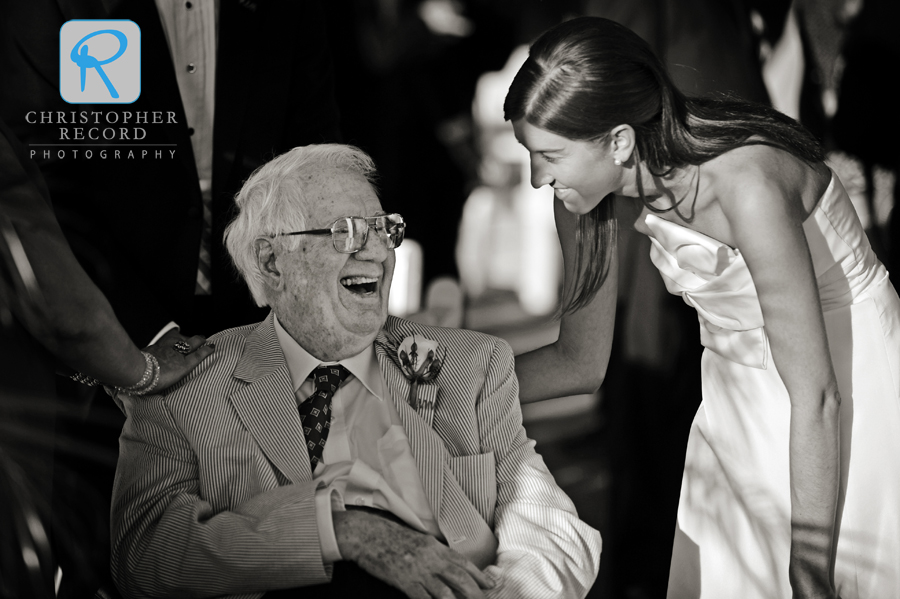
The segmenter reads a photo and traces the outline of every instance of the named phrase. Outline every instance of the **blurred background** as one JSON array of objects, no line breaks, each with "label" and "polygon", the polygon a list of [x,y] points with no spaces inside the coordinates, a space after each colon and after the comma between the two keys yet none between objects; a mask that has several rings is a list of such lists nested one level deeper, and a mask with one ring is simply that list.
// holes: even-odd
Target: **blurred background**
[{"label": "blurred background", "polygon": [[[323,3],[343,140],[369,152],[380,170],[379,192],[386,210],[400,212],[408,221],[407,240],[400,246],[390,312],[437,324],[470,328],[503,337],[517,354],[553,341],[558,333],[557,312],[562,272],[561,255],[553,221],[551,190],[530,188],[527,153],[516,141],[501,112],[506,89],[527,55],[527,47],[543,30],[577,15],[605,16],[632,28],[649,43],[668,66],[677,85],[688,95],[731,94],[770,104],[803,123],[822,139],[883,263],[900,273],[900,220],[891,213],[897,196],[898,118],[892,80],[900,62],[897,0],[329,0]],[[595,395],[561,398],[523,406],[527,428],[561,487],[571,496],[584,520],[601,531],[604,543],[600,574],[590,597],[638,599],[664,596],[688,429],[700,400],[699,335],[695,313],[678,298],[669,296],[649,259],[649,240],[628,230],[619,231],[620,273],[615,342],[606,381]]]}]

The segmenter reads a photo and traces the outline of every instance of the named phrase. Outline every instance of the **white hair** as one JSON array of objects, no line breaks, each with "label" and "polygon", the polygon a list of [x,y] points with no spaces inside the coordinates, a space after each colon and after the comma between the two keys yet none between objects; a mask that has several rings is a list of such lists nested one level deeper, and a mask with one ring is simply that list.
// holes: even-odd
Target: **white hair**
[{"label": "white hair", "polygon": [[255,241],[263,237],[274,244],[280,244],[293,252],[301,243],[298,237],[277,237],[278,233],[305,230],[309,211],[316,209],[307,200],[308,186],[303,182],[304,174],[314,170],[336,168],[363,175],[370,183],[374,183],[375,164],[365,152],[353,146],[338,144],[322,144],[296,147],[259,167],[251,174],[235,197],[238,213],[225,229],[224,242],[234,264],[248,286],[256,304],[260,306],[269,305],[264,279],[258,268]]}]

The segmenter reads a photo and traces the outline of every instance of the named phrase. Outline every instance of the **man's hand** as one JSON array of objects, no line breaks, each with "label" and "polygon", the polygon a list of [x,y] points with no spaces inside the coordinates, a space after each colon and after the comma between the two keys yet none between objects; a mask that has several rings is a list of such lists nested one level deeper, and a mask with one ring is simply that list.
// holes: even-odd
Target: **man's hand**
[{"label": "man's hand", "polygon": [[[170,329],[155,343],[143,349],[157,358],[160,368],[160,375],[158,385],[153,392],[159,392],[178,382],[214,351],[214,347],[205,345],[205,337],[198,335],[190,337],[183,336],[177,329]],[[175,348],[175,344],[182,341],[188,344],[190,352],[183,354]]]},{"label": "man's hand", "polygon": [[419,532],[368,511],[350,510],[344,512],[333,512],[334,529],[339,550],[344,559],[352,561],[369,574],[399,589],[412,599],[453,599],[457,597],[468,599],[484,599],[483,589],[493,588],[494,584],[492,580],[462,555],[437,541],[434,537]]}]

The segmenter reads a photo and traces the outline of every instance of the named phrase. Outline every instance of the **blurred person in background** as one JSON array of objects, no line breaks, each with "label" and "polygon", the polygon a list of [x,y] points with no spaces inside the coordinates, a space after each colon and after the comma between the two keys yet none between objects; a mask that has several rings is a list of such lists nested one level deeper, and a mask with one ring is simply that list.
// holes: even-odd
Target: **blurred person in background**
[{"label": "blurred person in background", "polygon": [[827,162],[840,177],[858,212],[874,250],[891,272],[892,281],[896,286],[900,254],[900,216],[893,209],[897,201],[900,152],[894,140],[900,133],[900,115],[895,108],[893,81],[886,73],[900,62],[900,44],[896,31],[900,23],[900,4],[891,0],[797,0],[792,4],[784,29],[768,32],[770,19],[765,18],[766,37],[774,46],[763,51],[772,56],[766,60],[767,80],[776,108],[797,119],[822,141],[828,153]]},{"label": "blurred person in background", "polygon": [[676,88],[649,46],[628,29],[606,19],[578,18],[551,29],[534,44],[507,97],[504,112],[531,155],[532,185],[554,187],[556,217],[566,265],[565,306],[558,342],[517,357],[517,375],[529,398],[553,397],[594,390],[602,380],[611,345],[616,283],[615,230],[618,222],[652,238],[651,256],[669,290],[698,310],[702,345],[703,403],[695,416],[689,437],[668,588],[668,597],[871,597],[900,595],[900,504],[900,425],[896,366],[900,361],[900,300],[871,249],[842,184],[824,163],[820,144],[796,122],[767,107],[738,100],[687,99]]},{"label": "blurred person in background", "polygon": [[900,211],[896,210],[900,176],[900,148],[896,142],[900,132],[900,113],[896,108],[896,94],[892,75],[900,64],[900,37],[896,34],[900,23],[900,4],[891,0],[831,0],[825,3],[806,0],[797,4],[798,19],[802,35],[806,60],[800,108],[800,120],[821,134],[831,151],[829,157],[837,167],[842,167],[856,178],[855,185],[870,216],[867,230],[880,257],[891,272],[891,278],[896,287],[900,279]]}]

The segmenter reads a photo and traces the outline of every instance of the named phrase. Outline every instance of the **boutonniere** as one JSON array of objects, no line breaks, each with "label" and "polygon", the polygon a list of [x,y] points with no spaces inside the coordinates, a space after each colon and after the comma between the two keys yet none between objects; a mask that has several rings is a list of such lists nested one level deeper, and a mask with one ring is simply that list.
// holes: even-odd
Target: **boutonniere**
[{"label": "boutonniere", "polygon": [[431,340],[419,335],[413,335],[405,338],[396,349],[400,367],[405,376],[411,383],[408,403],[414,410],[418,408],[417,388],[419,383],[428,383],[436,378],[440,372],[445,361],[446,351],[437,341]]}]

